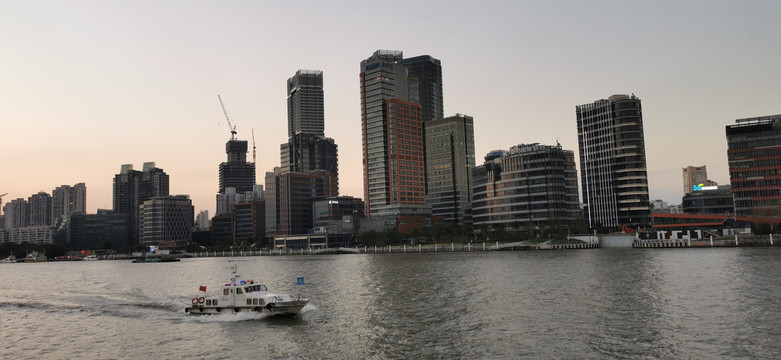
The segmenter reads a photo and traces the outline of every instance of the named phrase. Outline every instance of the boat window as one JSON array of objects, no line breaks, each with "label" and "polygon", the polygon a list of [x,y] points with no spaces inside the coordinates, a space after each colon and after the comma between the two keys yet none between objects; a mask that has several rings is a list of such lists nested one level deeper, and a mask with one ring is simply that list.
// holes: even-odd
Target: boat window
[{"label": "boat window", "polygon": [[206,304],[207,306],[211,305],[211,300],[206,300]]},{"label": "boat window", "polygon": [[247,305],[252,305],[252,299],[249,299],[248,297],[247,301]]},{"label": "boat window", "polygon": [[257,305],[259,304],[259,300],[256,298],[251,300],[253,301],[253,305]]},{"label": "boat window", "polygon": [[243,288],[236,288],[236,293],[239,294],[243,294],[242,289]]},{"label": "boat window", "polygon": [[212,305],[217,306],[218,304],[218,300],[216,299],[214,299],[212,303]]},{"label": "boat window", "polygon": [[264,285],[251,285],[253,286],[249,286],[245,287],[245,292],[247,293],[261,291],[268,291],[267,287]]},{"label": "boat window", "polygon": [[230,289],[226,288],[224,290],[224,295],[228,295],[229,294],[229,290]]}]

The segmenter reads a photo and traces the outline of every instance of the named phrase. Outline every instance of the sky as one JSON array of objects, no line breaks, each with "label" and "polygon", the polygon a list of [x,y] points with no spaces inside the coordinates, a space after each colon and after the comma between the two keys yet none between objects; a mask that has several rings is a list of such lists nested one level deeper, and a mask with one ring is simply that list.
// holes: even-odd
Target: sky
[{"label": "sky", "polygon": [[534,142],[578,151],[575,107],[617,94],[634,94],[642,100],[650,197],[679,205],[683,191],[681,168],[706,165],[710,179],[728,185],[725,127],[740,118],[781,114],[781,1],[407,1],[385,2],[347,1],[0,1],[0,190],[4,203],[63,185],[87,184],[87,212],[112,208],[112,181],[124,163],[140,170],[144,162],[154,162],[170,176],[170,194],[189,194],[197,211],[206,210],[214,216],[220,162],[226,161],[225,144],[231,133],[216,95],[220,94],[240,138],[257,146],[257,182],[280,163],[279,145],[287,141],[286,82],[299,68],[324,71],[325,132],[339,147],[340,194],[363,198],[359,77],[360,63],[378,49],[402,50],[405,57],[430,55],[442,61],[445,115],[466,114],[474,117],[477,165],[488,151]]}]

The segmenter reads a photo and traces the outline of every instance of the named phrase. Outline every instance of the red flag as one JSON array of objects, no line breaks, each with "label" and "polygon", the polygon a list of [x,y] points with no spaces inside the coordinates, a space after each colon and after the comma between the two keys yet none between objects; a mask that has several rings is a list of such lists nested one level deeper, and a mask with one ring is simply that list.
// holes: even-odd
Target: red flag
[{"label": "red flag", "polygon": [[206,292],[206,286],[200,286],[199,290],[205,292]]}]

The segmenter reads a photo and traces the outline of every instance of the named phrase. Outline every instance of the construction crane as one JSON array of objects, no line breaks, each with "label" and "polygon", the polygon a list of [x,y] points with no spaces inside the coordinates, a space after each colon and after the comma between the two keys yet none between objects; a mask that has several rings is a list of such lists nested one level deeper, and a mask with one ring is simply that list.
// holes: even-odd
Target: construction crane
[{"label": "construction crane", "polygon": [[2,198],[7,195],[9,194],[7,193],[3,193],[5,194],[0,195],[0,216],[2,213]]},{"label": "construction crane", "polygon": [[228,114],[226,110],[220,95],[218,95],[218,98],[223,111],[225,116],[228,123],[229,128],[231,132],[231,140],[235,140],[235,135],[237,134],[235,125],[233,125],[229,118]]},{"label": "construction crane", "polygon": [[255,128],[251,129],[252,134],[253,148],[253,154],[252,152],[253,160],[253,164],[256,164],[256,150],[254,134],[254,129]]}]

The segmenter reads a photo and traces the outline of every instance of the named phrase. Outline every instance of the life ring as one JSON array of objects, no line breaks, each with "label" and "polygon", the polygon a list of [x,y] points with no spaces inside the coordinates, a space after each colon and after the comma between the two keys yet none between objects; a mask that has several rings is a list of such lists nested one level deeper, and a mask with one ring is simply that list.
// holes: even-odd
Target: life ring
[{"label": "life ring", "polygon": [[205,298],[204,297],[200,297],[199,299],[198,297],[198,303],[204,303]]},{"label": "life ring", "polygon": [[198,298],[193,298],[192,300],[192,304],[197,304],[198,302]]}]

